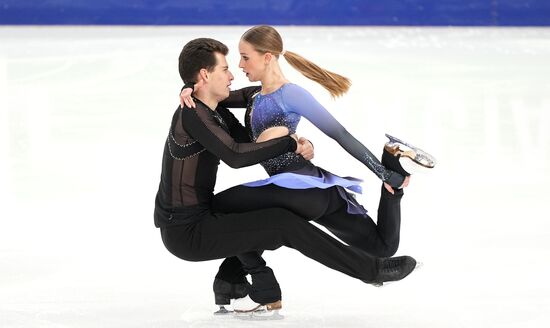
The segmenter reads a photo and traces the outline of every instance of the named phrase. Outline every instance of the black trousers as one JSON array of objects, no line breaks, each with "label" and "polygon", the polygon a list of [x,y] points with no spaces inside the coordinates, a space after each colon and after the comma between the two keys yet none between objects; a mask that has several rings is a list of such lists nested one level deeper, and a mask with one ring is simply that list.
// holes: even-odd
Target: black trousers
[{"label": "black trousers", "polygon": [[378,208],[377,223],[369,216],[356,215],[347,213],[347,203],[339,195],[336,187],[325,189],[316,188],[304,189],[288,189],[271,184],[259,187],[235,186],[215,195],[212,206],[215,211],[229,213],[239,213],[274,207],[284,208],[307,220],[313,220],[317,223],[324,226],[336,236],[349,245],[360,249],[378,257],[389,257],[395,254],[399,246],[401,218],[400,202],[403,196],[403,189],[395,189],[395,194],[391,194],[382,186],[381,194]]},{"label": "black trousers", "polygon": [[[244,212],[263,208],[276,207],[286,208],[306,220],[312,220],[324,226],[336,236],[349,245],[377,257],[389,257],[395,254],[399,246],[401,217],[400,204],[403,194],[403,190],[395,190],[395,194],[391,194],[382,186],[381,196],[378,208],[378,218],[376,224],[370,216],[355,215],[347,213],[347,204],[339,195],[335,187],[324,189],[315,188],[309,189],[287,189],[272,184],[260,187],[235,186],[216,195],[213,204],[214,210],[226,212]],[[234,257],[223,261],[215,278],[233,283],[242,282],[244,278],[241,262]],[[248,259],[248,265],[253,261],[253,257]]]},{"label": "black trousers", "polygon": [[274,250],[284,245],[297,250],[306,256],[342,273],[364,281],[371,281],[376,278],[377,268],[376,258],[361,250],[343,244],[302,218],[287,210],[278,207],[239,213],[224,214],[214,213],[203,214],[197,222],[171,227],[161,228],[162,239],[167,249],[177,257],[190,261],[201,261],[238,256],[240,260],[244,260],[241,270],[251,274],[253,288],[249,295],[257,303],[268,303],[281,299],[280,290],[272,272],[259,257],[262,250]]}]

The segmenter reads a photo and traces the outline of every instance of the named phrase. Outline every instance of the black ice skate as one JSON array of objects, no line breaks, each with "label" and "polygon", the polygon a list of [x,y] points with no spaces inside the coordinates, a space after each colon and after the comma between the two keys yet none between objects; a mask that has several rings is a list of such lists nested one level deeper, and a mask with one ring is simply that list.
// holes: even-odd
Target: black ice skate
[{"label": "black ice skate", "polygon": [[395,281],[399,281],[407,276],[416,268],[417,264],[416,260],[409,256],[399,256],[401,257],[381,258],[377,259],[378,272],[375,280],[369,283],[377,287],[380,287],[384,285],[384,283]]},{"label": "black ice skate", "polygon": [[250,285],[249,282],[232,284],[223,280],[219,279],[214,279],[213,289],[215,296],[215,304],[219,306],[219,310],[213,313],[216,315],[224,315],[233,313],[233,311],[228,310],[225,306],[230,304],[232,299],[236,299],[246,297],[248,293]]},{"label": "black ice skate", "polygon": [[399,139],[388,134],[384,134],[390,140],[385,144],[382,159],[382,164],[386,167],[404,176],[409,176],[417,167],[428,168],[432,168],[435,166],[436,162],[435,158],[431,155],[417,147],[411,145]]}]

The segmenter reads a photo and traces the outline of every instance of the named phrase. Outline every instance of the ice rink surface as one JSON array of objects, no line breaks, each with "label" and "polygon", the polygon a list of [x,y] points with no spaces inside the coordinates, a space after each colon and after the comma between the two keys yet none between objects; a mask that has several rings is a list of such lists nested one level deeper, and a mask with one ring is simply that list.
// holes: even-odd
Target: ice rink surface
[{"label": "ice rink surface", "polygon": [[[230,49],[228,60],[235,77],[233,88],[249,85],[238,66],[237,40],[247,27],[0,27],[0,328],[39,327],[386,327],[546,327],[550,318],[550,198],[547,186],[550,182],[550,28],[384,28],[280,27],[286,48],[354,81],[349,94],[333,101],[321,87],[303,78],[284,62],[282,67],[288,79],[307,88],[366,146],[377,154],[381,153],[385,131],[426,149],[440,160],[435,170],[414,176],[403,200],[402,240],[398,254],[412,255],[425,265],[403,281],[378,289],[329,269],[287,248],[264,254],[283,288],[284,320],[276,322],[245,322],[230,318],[215,318],[211,283],[220,261],[193,263],[177,259],[164,248],[152,218],[155,194],[159,183],[162,150],[181,85],[176,62],[182,46],[193,37],[213,37],[226,43]],[[375,175],[304,120],[297,131],[315,142],[315,163],[337,174],[365,178],[364,194],[357,197],[375,217],[380,185]],[[242,182],[267,176],[259,166],[236,170],[221,165],[218,177],[217,192]]]}]

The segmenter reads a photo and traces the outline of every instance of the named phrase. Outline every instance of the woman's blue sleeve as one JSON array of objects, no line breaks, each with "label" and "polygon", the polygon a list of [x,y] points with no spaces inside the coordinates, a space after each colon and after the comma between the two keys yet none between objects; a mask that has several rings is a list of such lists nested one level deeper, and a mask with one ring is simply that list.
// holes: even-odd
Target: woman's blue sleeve
[{"label": "woman's blue sleeve", "polygon": [[383,181],[388,183],[394,187],[400,187],[403,183],[404,177],[398,173],[385,168],[375,156],[360,142],[347,131],[307,90],[294,84],[290,84],[285,87],[283,95],[284,103],[288,110],[296,113],[306,118],[324,133],[339,143],[347,152],[365,165]]}]

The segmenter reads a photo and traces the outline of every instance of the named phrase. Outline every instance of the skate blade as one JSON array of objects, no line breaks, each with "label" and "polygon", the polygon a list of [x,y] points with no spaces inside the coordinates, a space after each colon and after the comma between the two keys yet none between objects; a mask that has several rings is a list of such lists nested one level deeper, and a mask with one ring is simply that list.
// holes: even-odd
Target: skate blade
[{"label": "skate blade", "polygon": [[401,156],[398,160],[402,168],[407,172],[412,175],[421,174],[425,174],[431,171],[432,167],[428,167],[419,164],[410,159],[410,158]]},{"label": "skate blade", "polygon": [[235,312],[234,311],[226,309],[225,306],[220,306],[219,310],[214,312],[213,315],[216,316],[226,316],[231,315]]},{"label": "skate blade", "polygon": [[225,316],[229,316],[233,315],[234,312],[232,311],[227,310],[223,311],[219,310],[215,312],[213,312],[214,317],[215,316],[217,316],[221,317]]},{"label": "skate blade", "polygon": [[280,320],[284,319],[284,316],[279,313],[279,310],[274,310],[270,311],[264,310],[257,310],[259,311],[247,312],[240,312],[234,311],[234,317],[240,320],[257,321]]}]

